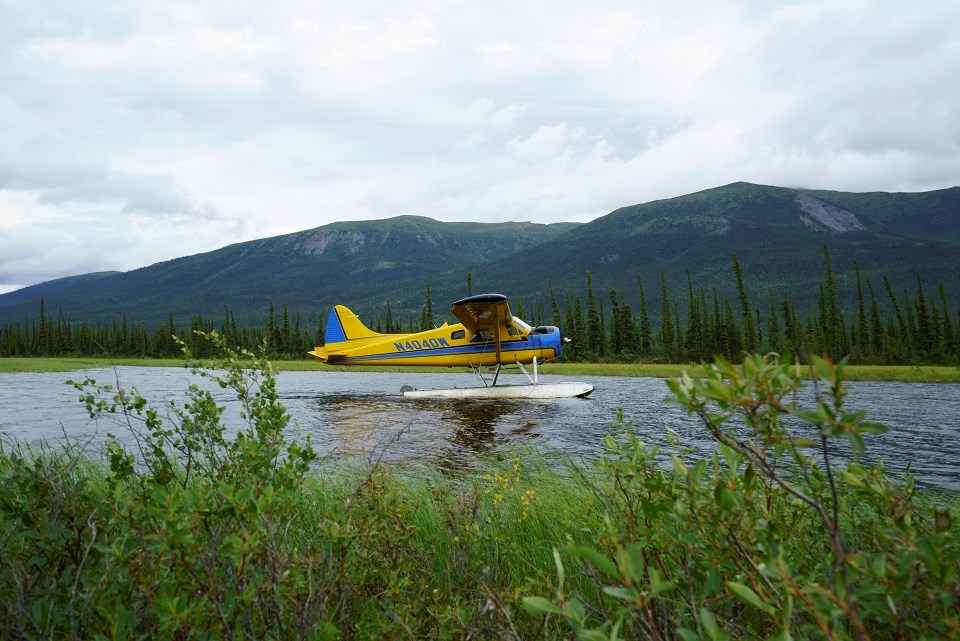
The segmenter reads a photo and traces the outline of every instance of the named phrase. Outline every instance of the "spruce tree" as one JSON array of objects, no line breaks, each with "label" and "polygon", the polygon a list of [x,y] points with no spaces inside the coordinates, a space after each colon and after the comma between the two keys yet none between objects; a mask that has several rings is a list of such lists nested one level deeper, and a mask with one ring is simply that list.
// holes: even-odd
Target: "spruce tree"
[{"label": "spruce tree", "polygon": [[291,347],[291,353],[296,356],[300,356],[303,352],[307,351],[301,326],[301,315],[299,306],[295,308],[293,334],[293,341]]},{"label": "spruce tree", "polygon": [[592,284],[592,276],[589,270],[586,275],[587,311],[587,348],[594,356],[598,356],[602,355],[603,343],[603,329],[600,316],[598,310]]},{"label": "spruce tree", "polygon": [[640,329],[639,327],[640,350],[642,354],[649,355],[652,351],[652,333],[647,300],[642,280],[641,280],[638,274],[637,278],[639,290],[640,314]]},{"label": "spruce tree", "polygon": [[943,330],[945,353],[949,355],[957,355],[956,334],[953,325],[943,282],[940,282],[938,290],[939,298],[941,303],[943,316]]},{"label": "spruce tree", "polygon": [[623,343],[623,349],[626,353],[636,355],[639,350],[639,338],[636,325],[633,317],[631,308],[626,302],[624,294],[621,290],[619,297],[620,331]]},{"label": "spruce tree", "polygon": [[609,351],[611,355],[619,355],[623,350],[623,338],[621,332],[622,328],[620,314],[619,303],[616,290],[612,289],[608,293],[611,304],[610,334]]},{"label": "spruce tree", "polygon": [[[275,315],[275,309],[274,302],[270,301],[268,305],[268,313],[265,333],[266,335],[267,347],[268,351],[275,349],[278,343]],[[191,319],[191,330],[197,329],[195,327],[194,319]]]},{"label": "spruce tree", "polygon": [[607,324],[605,314],[605,306],[601,298],[598,305],[599,311],[599,318],[600,336],[598,341],[599,349],[599,356],[603,356],[607,354],[608,347],[607,342],[607,330],[606,332]]},{"label": "spruce tree", "polygon": [[728,358],[735,358],[739,356],[743,348],[742,338],[736,320],[733,308],[728,298],[724,298],[724,314],[723,331],[724,335],[722,340],[723,352],[724,356]]},{"label": "spruce tree", "polygon": [[839,359],[849,354],[849,346],[846,326],[839,303],[838,293],[828,247],[825,243],[823,249],[823,258],[825,274],[825,281],[823,289],[826,300],[827,317],[823,323],[824,333],[824,348],[833,359]]},{"label": "spruce tree", "polygon": [[549,301],[551,307],[552,319],[552,324],[558,327],[562,327],[563,323],[562,322],[561,312],[552,283],[548,284]]},{"label": "spruce tree", "polygon": [[747,295],[745,289],[742,270],[736,255],[734,252],[732,262],[736,283],[738,295],[742,309],[743,327],[743,346],[746,351],[755,351],[757,343],[754,320]]},{"label": "spruce tree", "polygon": [[870,345],[875,355],[879,357],[884,355],[885,344],[884,337],[884,332],[872,283],[868,279],[867,283],[868,293],[870,300],[870,308],[871,338]]},{"label": "spruce tree", "polygon": [[39,319],[37,323],[37,330],[34,334],[37,336],[35,353],[41,356],[47,356],[49,351],[49,338],[47,330],[47,320],[45,310],[45,300],[41,295],[39,305]]},{"label": "spruce tree", "polygon": [[796,356],[800,356],[804,353],[803,346],[803,342],[802,331],[796,320],[796,315],[786,293],[780,303],[780,308],[784,323],[784,331],[786,346],[789,351]]},{"label": "spruce tree", "polygon": [[917,345],[921,358],[927,357],[933,350],[933,346],[935,342],[935,324],[932,320],[930,311],[927,306],[925,293],[920,275],[918,273],[916,277],[917,283],[917,295],[916,306],[917,328]]},{"label": "spruce tree", "polygon": [[686,271],[688,290],[688,315],[686,332],[684,338],[684,348],[685,354],[683,355],[685,359],[701,359],[705,357],[702,352],[703,334],[702,320],[699,308],[699,302],[694,293],[691,274],[689,268]]},{"label": "spruce tree", "polygon": [[768,341],[767,343],[769,351],[773,351],[779,353],[783,353],[783,347],[780,328],[777,316],[777,310],[772,290],[768,291],[769,301],[769,315],[767,321],[767,331]]},{"label": "spruce tree", "polygon": [[429,284],[426,288],[425,302],[421,312],[420,327],[420,331],[426,331],[435,327],[432,304]]},{"label": "spruce tree", "polygon": [[857,291],[858,312],[857,319],[857,329],[855,342],[861,353],[866,353],[869,349],[869,340],[864,298],[861,280],[859,265],[855,260],[855,267]]},{"label": "spruce tree", "polygon": [[700,303],[702,335],[701,344],[699,350],[702,359],[709,360],[712,353],[710,347],[710,337],[712,320],[709,307],[708,306],[705,288],[701,287],[700,292]]},{"label": "spruce tree", "polygon": [[909,352],[910,335],[908,326],[905,320],[896,296],[893,291],[892,286],[888,278],[884,275],[883,280],[885,289],[888,295],[892,307],[893,307],[896,320],[896,332],[892,334],[898,337],[898,345],[902,353]]},{"label": "spruce tree", "polygon": [[660,346],[660,350],[664,357],[671,361],[675,358],[676,346],[676,342],[670,301],[664,271],[660,270],[661,284],[661,308],[660,331],[658,335],[658,341]]},{"label": "spruce tree", "polygon": [[711,330],[710,349],[711,355],[716,355],[721,354],[726,356],[724,344],[724,319],[717,289],[714,285],[712,288],[713,308]]},{"label": "spruce tree", "polygon": [[574,333],[571,337],[571,345],[576,345],[574,353],[576,359],[580,360],[584,358],[585,352],[589,352],[588,338],[586,334],[587,330],[587,323],[585,319],[581,300],[578,295],[574,300]]},{"label": "spruce tree", "polygon": [[282,312],[282,326],[280,339],[278,347],[278,351],[283,354],[289,354],[291,351],[292,335],[292,331],[289,312],[288,305],[284,304]]},{"label": "spruce tree", "polygon": [[384,331],[389,334],[397,333],[396,329],[394,326],[394,320],[392,314],[391,306],[389,301],[386,301],[386,308],[384,326],[385,324]]}]

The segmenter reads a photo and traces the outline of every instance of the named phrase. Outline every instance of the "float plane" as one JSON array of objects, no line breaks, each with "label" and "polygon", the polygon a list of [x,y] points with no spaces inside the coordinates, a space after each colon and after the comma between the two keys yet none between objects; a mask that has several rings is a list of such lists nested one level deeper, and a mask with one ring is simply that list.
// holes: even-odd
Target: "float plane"
[{"label": "float plane", "polygon": [[[537,364],[561,357],[563,340],[559,328],[552,326],[533,327],[511,314],[506,296],[499,294],[482,294],[468,297],[453,303],[450,311],[461,322],[415,333],[385,334],[369,330],[353,312],[343,305],[336,305],[328,316],[324,344],[309,352],[319,361],[333,365],[367,365],[464,367],[476,372],[482,387],[433,390],[417,390],[404,386],[400,393],[408,397],[485,398],[550,398],[585,397],[594,390],[591,384],[574,382],[542,383],[538,380]],[[517,366],[530,383],[518,385],[496,385],[502,366]],[[523,366],[532,364],[532,377]],[[490,368],[485,377],[482,368]]]}]

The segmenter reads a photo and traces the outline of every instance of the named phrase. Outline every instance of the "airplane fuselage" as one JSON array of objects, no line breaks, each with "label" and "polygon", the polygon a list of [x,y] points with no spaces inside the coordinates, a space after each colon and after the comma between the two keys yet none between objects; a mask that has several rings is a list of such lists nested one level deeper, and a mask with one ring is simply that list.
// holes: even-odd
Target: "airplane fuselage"
[{"label": "airplane fuselage", "polygon": [[455,367],[478,367],[513,363],[530,364],[535,358],[541,363],[559,357],[562,352],[562,342],[559,329],[551,326],[531,327],[516,317],[496,329],[499,333],[499,361],[495,337],[489,329],[471,332],[462,324],[446,325],[422,332],[399,334],[381,334],[368,331],[368,335],[358,338],[348,338],[347,333],[342,331],[340,319],[335,309],[328,320],[326,345],[309,352],[323,362],[345,365],[389,365]]}]

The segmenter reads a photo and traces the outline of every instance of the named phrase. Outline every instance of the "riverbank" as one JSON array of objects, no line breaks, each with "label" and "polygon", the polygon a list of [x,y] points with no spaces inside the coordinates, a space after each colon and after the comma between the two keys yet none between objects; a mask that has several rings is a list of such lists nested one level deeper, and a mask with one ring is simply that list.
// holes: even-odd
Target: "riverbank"
[{"label": "riverbank", "polygon": [[[672,399],[697,414],[718,447],[712,457],[696,460],[678,432],[662,447],[649,446],[622,417],[602,439],[603,455],[588,464],[523,448],[489,450],[474,469],[379,464],[392,441],[374,447],[365,465],[318,459],[309,442],[286,438],[291,421],[266,362],[218,361],[217,381],[236,395],[235,405],[220,408],[210,394],[193,387],[186,403],[152,406],[134,390],[124,394],[89,380],[79,385],[90,416],[120,415],[143,428],[145,449],[128,450],[111,434],[101,455],[67,442],[34,448],[5,440],[0,450],[0,636],[27,638],[332,638],[555,639],[956,638],[960,635],[956,578],[960,572],[960,523],[957,493],[917,489],[910,476],[889,478],[882,467],[825,456],[844,440],[862,448],[885,428],[844,407],[840,372],[824,361],[817,368],[828,385],[816,408],[793,408],[794,418],[825,437],[821,443],[786,431],[783,409],[801,385],[791,366],[753,356],[741,369],[722,363],[707,381],[671,381]],[[719,426],[736,413],[748,422],[740,440]],[[223,422],[224,411],[237,412],[250,426],[236,433]],[[707,411],[707,398],[717,399],[726,414]],[[822,463],[810,457],[811,446],[825,452]]]},{"label": "riverbank", "polygon": [[[831,607],[792,602],[792,590],[831,595],[831,544],[815,514],[783,492],[744,487],[743,481],[710,467],[663,469],[641,445],[628,443],[610,450],[605,468],[590,470],[524,450],[489,462],[484,470],[463,475],[429,468],[343,468],[306,473],[293,488],[271,477],[265,487],[200,469],[189,482],[177,465],[159,493],[149,472],[144,483],[74,453],[45,452],[37,465],[0,451],[0,476],[19,492],[0,496],[1,598],[9,605],[0,612],[0,630],[25,629],[43,638],[110,635],[120,620],[129,632],[157,638],[228,637],[234,628],[253,638],[569,638],[577,628],[609,632],[616,624],[628,638],[645,638],[648,624],[672,634],[697,628],[737,634],[739,638],[769,638],[786,626],[797,638],[815,635],[814,618],[830,619]],[[957,602],[944,575],[957,572],[958,496],[947,493],[896,493],[896,486],[874,478],[876,496],[855,498],[856,488],[841,486],[842,505],[857,505],[857,523],[840,511],[841,528],[857,532],[851,554],[881,563],[879,577],[857,569],[857,578],[871,585],[859,599],[864,626],[880,639],[897,629],[895,610],[912,612],[906,624],[911,631],[950,631]],[[893,501],[916,522],[898,539],[884,528]],[[773,561],[790,568],[789,582],[750,569]],[[754,526],[762,513],[775,515],[787,528]],[[933,555],[911,561],[916,536]],[[848,626],[839,613],[829,628],[842,639]],[[739,491],[735,496],[717,492],[715,478]],[[764,544],[781,546],[778,557],[764,556]],[[945,528],[934,524],[931,514],[947,515]],[[796,618],[773,616],[790,608],[800,611]],[[650,596],[636,604],[634,585]],[[633,504],[644,505],[644,517],[636,521]]]},{"label": "riverbank", "polygon": [[[59,358],[10,358],[0,358],[0,373],[35,372],[64,372],[116,366],[179,367],[184,366],[184,360],[177,359],[65,357]],[[539,367],[542,374],[566,376],[610,376],[672,378],[678,376],[684,370],[695,375],[703,370],[700,364],[633,363],[560,363],[548,363]],[[960,366],[908,365],[883,366],[879,365],[850,365],[845,368],[845,379],[853,381],[934,382],[941,383],[960,383]],[[309,371],[314,370],[337,371],[418,372],[437,372],[446,370],[435,368],[380,367],[351,367],[322,365],[312,361],[302,360],[277,360],[272,362],[278,371]]]}]

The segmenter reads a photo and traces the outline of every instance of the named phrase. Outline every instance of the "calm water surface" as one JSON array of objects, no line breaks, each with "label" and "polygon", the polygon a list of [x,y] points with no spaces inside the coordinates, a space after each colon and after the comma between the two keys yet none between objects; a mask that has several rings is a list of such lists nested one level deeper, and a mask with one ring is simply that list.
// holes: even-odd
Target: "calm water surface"
[{"label": "calm water surface", "polygon": [[[596,390],[589,398],[542,401],[410,400],[397,395],[403,383],[419,388],[469,386],[477,382],[472,375],[455,373],[413,374],[308,371],[279,373],[278,390],[293,419],[290,433],[309,434],[318,453],[344,459],[381,456],[388,461],[424,461],[457,468],[469,467],[477,454],[514,444],[531,445],[546,451],[560,451],[582,460],[594,459],[602,448],[602,439],[620,408],[646,442],[661,443],[670,429],[698,453],[708,453],[713,446],[702,427],[677,406],[662,402],[668,393],[663,379],[614,377],[574,377],[594,384]],[[63,381],[91,376],[101,382],[136,388],[157,406],[179,398],[190,382],[209,386],[209,382],[180,368],[122,367],[70,373],[0,374],[0,432],[26,443],[79,441],[98,449],[109,431],[129,440],[129,428],[112,417],[91,421],[78,401],[78,392]],[[867,408],[870,418],[890,425],[890,433],[867,438],[867,455],[881,459],[891,471],[902,472],[908,465],[921,483],[960,490],[960,385],[911,383],[865,382],[850,384],[849,408]],[[213,388],[230,424],[239,427],[238,403],[227,391]],[[505,382],[522,382],[519,377],[501,376]],[[544,375],[544,381],[561,379]]]}]

